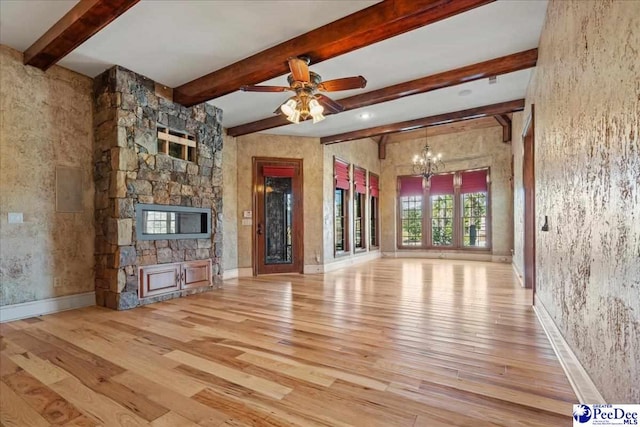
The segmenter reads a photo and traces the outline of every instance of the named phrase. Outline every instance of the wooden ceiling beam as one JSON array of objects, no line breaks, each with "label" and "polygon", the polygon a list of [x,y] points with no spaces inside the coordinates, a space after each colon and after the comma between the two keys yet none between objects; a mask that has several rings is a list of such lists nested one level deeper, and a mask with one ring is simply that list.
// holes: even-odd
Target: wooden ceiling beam
[{"label": "wooden ceiling beam", "polygon": [[380,160],[382,160],[386,159],[386,147],[388,140],[389,135],[381,135],[378,140],[378,155]]},{"label": "wooden ceiling beam", "polygon": [[[538,53],[537,49],[532,49],[447,71],[420,78],[338,100],[339,103],[345,107],[345,111],[395,100],[405,97],[445,88],[485,78],[522,70],[536,66]],[[284,116],[279,114],[268,118],[229,128],[227,133],[232,136],[239,136],[290,124]]]},{"label": "wooden ceiling beam", "polygon": [[343,142],[381,135],[387,135],[395,133],[403,132],[460,121],[474,119],[481,117],[494,116],[524,110],[524,99],[517,100],[483,106],[470,109],[453,112],[432,116],[406,121],[369,128],[323,137],[321,139],[321,144],[331,144]]},{"label": "wooden ceiling beam", "polygon": [[504,114],[494,116],[497,122],[502,126],[503,130],[503,143],[510,143],[512,138],[512,124],[511,120],[508,115]]},{"label": "wooden ceiling beam", "polygon": [[36,67],[45,71],[129,9],[140,0],[81,0],[32,45],[24,52],[24,64]]},{"label": "wooden ceiling beam", "polygon": [[495,0],[385,0],[374,5],[296,37],[180,86],[174,89],[174,100],[182,105],[190,106],[204,102],[238,90],[241,86],[256,84],[289,73],[287,58],[298,56],[308,56],[314,64],[358,49],[492,2]]}]

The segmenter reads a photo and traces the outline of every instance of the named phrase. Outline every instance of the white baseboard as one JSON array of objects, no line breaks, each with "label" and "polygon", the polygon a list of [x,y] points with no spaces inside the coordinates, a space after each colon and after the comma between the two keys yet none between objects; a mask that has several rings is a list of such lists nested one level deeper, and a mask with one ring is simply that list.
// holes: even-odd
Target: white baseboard
[{"label": "white baseboard", "polygon": [[240,277],[248,277],[253,275],[253,269],[250,267],[245,267],[243,268],[239,268],[231,269],[223,271],[223,275],[222,276],[223,280],[225,280]]},{"label": "white baseboard", "polygon": [[0,306],[0,322],[5,322],[44,315],[74,309],[95,305],[95,291],[84,293],[64,296],[10,305]]},{"label": "white baseboard", "polygon": [[538,300],[533,308],[544,330],[577,397],[580,403],[589,404],[606,404],[605,400],[598,390],[586,371],[581,364],[560,332],[558,328],[544,306]]},{"label": "white baseboard", "polygon": [[333,262],[325,263],[323,267],[323,272],[325,273],[337,270],[345,267],[359,264],[380,258],[382,256],[382,252],[378,250],[374,251],[348,256],[334,260]]},{"label": "white baseboard", "polygon": [[458,252],[454,251],[446,251],[412,250],[397,250],[399,251],[383,252],[382,257],[401,258],[417,258],[436,259],[459,260],[506,263],[511,263],[513,258],[509,255],[496,255],[489,253]]},{"label": "white baseboard", "polygon": [[515,263],[512,262],[511,264],[515,274],[521,287],[525,287],[523,276],[515,264]]},{"label": "white baseboard", "polygon": [[324,271],[324,265],[313,264],[311,265],[304,265],[303,273],[306,274],[316,274],[323,273]]},{"label": "white baseboard", "polygon": [[238,277],[239,273],[237,268],[234,269],[224,270],[222,275],[222,279],[225,280],[229,279],[236,278]]}]

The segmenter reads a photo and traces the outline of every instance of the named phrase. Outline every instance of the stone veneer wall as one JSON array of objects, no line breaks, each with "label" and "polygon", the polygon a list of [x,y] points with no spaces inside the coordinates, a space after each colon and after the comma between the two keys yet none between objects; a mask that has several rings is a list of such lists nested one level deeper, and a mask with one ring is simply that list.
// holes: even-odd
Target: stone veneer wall
[{"label": "stone veneer wall", "polygon": [[[222,158],[223,132],[221,124],[222,111],[205,103],[187,108],[155,95],[155,82],[116,65],[94,80],[94,174],[96,188],[95,207],[96,231],[96,304],[115,309],[128,309],[141,304],[174,297],[189,292],[183,291],[143,300],[138,300],[138,266],[206,259],[212,258],[214,282],[221,283],[220,265],[222,254]],[[137,203],[151,203],[176,206],[206,207],[212,209],[212,239],[136,241],[135,208]],[[188,162],[157,152],[157,125],[167,126],[172,130],[186,132],[196,136],[197,146],[196,162]]]},{"label": "stone veneer wall", "polygon": [[[536,219],[539,225],[548,215],[550,232],[536,232],[537,303],[544,306],[608,403],[640,403],[640,79],[640,2],[636,1],[551,1],[548,6],[546,20],[540,41],[537,67],[527,92],[525,118],[529,115],[529,105],[535,104]],[[523,130],[514,128],[514,134]]]}]

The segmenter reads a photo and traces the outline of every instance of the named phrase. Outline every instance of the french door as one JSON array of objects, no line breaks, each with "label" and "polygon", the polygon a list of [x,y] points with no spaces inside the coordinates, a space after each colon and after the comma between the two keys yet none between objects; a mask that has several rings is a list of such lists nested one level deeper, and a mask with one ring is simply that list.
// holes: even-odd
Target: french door
[{"label": "french door", "polygon": [[253,157],[253,211],[255,215],[253,223],[253,267],[254,275],[262,274],[303,272],[303,192],[302,159],[264,158],[257,158]]}]

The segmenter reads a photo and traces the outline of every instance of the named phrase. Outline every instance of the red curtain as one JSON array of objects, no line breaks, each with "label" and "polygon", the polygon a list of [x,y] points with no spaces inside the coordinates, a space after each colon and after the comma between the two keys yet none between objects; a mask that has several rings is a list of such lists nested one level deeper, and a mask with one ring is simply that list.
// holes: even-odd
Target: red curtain
[{"label": "red curtain", "polygon": [[349,164],[339,160],[335,158],[334,163],[335,184],[335,188],[349,190],[349,183],[350,179],[349,172]]},{"label": "red curtain", "polygon": [[399,177],[400,189],[400,197],[419,196],[423,195],[422,181],[423,181],[421,176],[416,177],[414,176],[405,176]]},{"label": "red curtain", "polygon": [[366,170],[358,167],[354,167],[354,180],[355,190],[357,193],[366,194]]},{"label": "red curtain", "polygon": [[293,177],[295,172],[294,166],[263,166],[263,176],[268,177]]},{"label": "red curtain", "polygon": [[379,177],[370,173],[369,178],[370,192],[370,196],[373,197],[379,197]]},{"label": "red curtain", "polygon": [[454,184],[453,180],[454,176],[453,174],[443,174],[441,175],[435,175],[431,177],[430,182],[430,195],[443,195],[454,194]]},{"label": "red curtain", "polygon": [[486,169],[480,170],[465,172],[461,174],[462,181],[461,188],[461,193],[470,193],[487,192],[487,171]]}]

